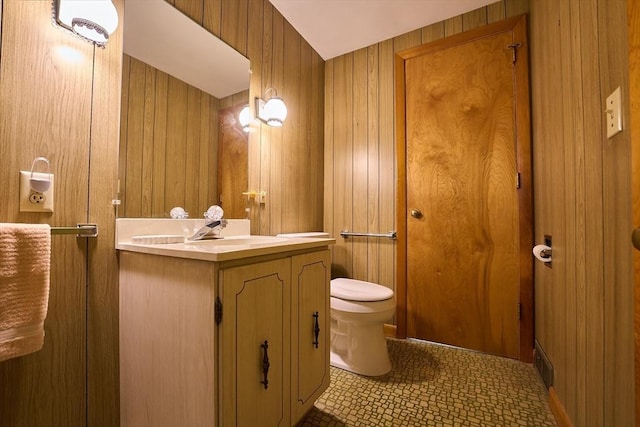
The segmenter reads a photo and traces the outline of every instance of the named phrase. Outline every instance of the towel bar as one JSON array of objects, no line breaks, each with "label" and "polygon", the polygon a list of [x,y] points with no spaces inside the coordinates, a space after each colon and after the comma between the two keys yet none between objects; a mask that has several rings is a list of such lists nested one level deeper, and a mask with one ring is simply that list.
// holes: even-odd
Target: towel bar
[{"label": "towel bar", "polygon": [[97,224],[77,224],[77,226],[63,227],[51,227],[51,235],[75,234],[77,238],[78,237],[89,237],[94,238],[98,236],[98,228]]},{"label": "towel bar", "polygon": [[343,238],[347,238],[351,236],[366,237],[375,237],[388,238],[394,240],[396,239],[397,235],[396,231],[391,231],[387,233],[372,233],[352,232],[347,231],[349,230],[344,230],[339,233]]}]

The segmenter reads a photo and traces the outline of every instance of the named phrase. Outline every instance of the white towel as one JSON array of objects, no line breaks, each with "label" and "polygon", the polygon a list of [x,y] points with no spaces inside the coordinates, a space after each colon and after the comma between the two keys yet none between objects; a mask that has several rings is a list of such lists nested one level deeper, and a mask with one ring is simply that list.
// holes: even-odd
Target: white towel
[{"label": "white towel", "polygon": [[51,247],[50,228],[48,224],[32,224],[0,223],[0,361],[24,355],[40,350],[44,343],[44,321],[47,313],[49,296]]}]

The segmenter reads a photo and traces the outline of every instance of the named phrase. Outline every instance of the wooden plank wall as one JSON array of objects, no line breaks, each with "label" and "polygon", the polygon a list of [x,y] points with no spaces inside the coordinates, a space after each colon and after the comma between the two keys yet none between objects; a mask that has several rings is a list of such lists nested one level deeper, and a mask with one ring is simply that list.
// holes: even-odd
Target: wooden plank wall
[{"label": "wooden plank wall", "polygon": [[[22,426],[48,426],[119,425],[118,316],[117,262],[114,247],[115,212],[110,203],[116,193],[117,158],[122,50],[122,30],[113,34],[106,49],[98,49],[51,25],[51,3],[4,0],[2,4],[2,36],[0,58],[0,170],[0,222],[48,223],[53,226],[68,226],[88,222],[98,223],[100,236],[95,240],[77,239],[72,236],[52,236],[51,283],[44,347],[41,351],[0,363],[0,425],[9,427]],[[29,170],[33,159],[38,156],[48,157],[55,177],[54,213],[19,213],[19,170]],[[115,4],[122,16],[124,1],[116,0]]]},{"label": "wooden plank wall", "polygon": [[[250,59],[252,70],[249,93],[246,102],[264,94],[267,87],[274,87],[287,104],[288,116],[282,128],[270,128],[255,121],[249,134],[249,190],[267,191],[267,204],[260,205],[254,201],[250,215],[252,234],[276,234],[282,232],[322,230],[323,179],[324,61],[267,0],[205,0],[198,2],[187,0],[167,0],[177,8]],[[196,218],[215,198],[215,164],[213,160],[196,176],[187,176],[195,157],[190,161],[179,147],[189,143],[166,144],[165,150],[177,150],[171,157],[180,159],[179,166],[170,173],[171,165],[167,164],[164,175],[152,176],[144,159],[159,155],[156,149],[135,144],[148,136],[138,130],[135,137],[128,137],[128,144],[134,143],[133,157],[120,161],[121,177],[126,174],[127,188],[132,180],[138,190],[130,190],[124,200],[127,216],[162,216],[170,206],[199,202],[186,209]],[[156,180],[166,180],[167,195],[170,187],[185,192],[184,200],[167,198],[162,208],[156,208],[149,196],[154,193],[149,186],[157,186]],[[135,101],[139,105],[149,101],[143,99],[125,101],[130,108]],[[208,183],[206,202],[203,191],[192,193]],[[144,116],[138,106],[136,114]],[[187,131],[180,128],[181,135]]]},{"label": "wooden plank wall", "polygon": [[[634,426],[633,352],[633,291],[630,237],[631,225],[630,163],[630,140],[628,131],[607,140],[604,124],[605,98],[618,86],[622,86],[623,106],[628,106],[628,82],[626,36],[626,5],[622,2],[601,0],[573,1],[531,1],[530,38],[531,42],[534,167],[536,220],[536,241],[542,243],[544,233],[553,235],[553,268],[549,269],[536,262],[536,336],[555,367],[554,391],[572,423],[577,426],[601,425]],[[628,111],[624,110],[624,122],[628,124]]]},{"label": "wooden plank wall", "polygon": [[527,12],[528,0],[505,0],[329,60],[325,63],[325,164],[324,229],[338,238],[333,248],[333,276],[343,276],[380,283],[395,290],[396,265],[395,242],[387,239],[359,238],[342,239],[338,234],[345,229],[358,232],[387,232],[395,229],[396,183],[394,87],[394,56],[396,52]]}]

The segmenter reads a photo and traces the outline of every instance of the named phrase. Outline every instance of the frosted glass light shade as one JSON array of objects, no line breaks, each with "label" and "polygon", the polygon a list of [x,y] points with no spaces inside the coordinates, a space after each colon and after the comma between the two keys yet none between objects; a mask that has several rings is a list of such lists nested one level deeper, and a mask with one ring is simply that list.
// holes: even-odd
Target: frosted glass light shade
[{"label": "frosted glass light shade", "polygon": [[266,121],[269,126],[277,127],[281,127],[284,121],[287,116],[287,109],[285,104],[282,98],[276,96],[269,99],[264,106],[264,111],[263,115]]},{"label": "frosted glass light shade", "polygon": [[252,120],[251,113],[249,106],[250,105],[247,105],[243,107],[243,108],[240,112],[238,118],[240,125],[241,125],[244,132],[249,132],[251,121]]},{"label": "frosted glass light shade", "polygon": [[102,47],[107,43],[110,35],[116,30],[118,23],[118,15],[115,7],[111,0],[53,0],[54,4],[53,13],[53,17],[55,24],[75,33],[83,39]]}]

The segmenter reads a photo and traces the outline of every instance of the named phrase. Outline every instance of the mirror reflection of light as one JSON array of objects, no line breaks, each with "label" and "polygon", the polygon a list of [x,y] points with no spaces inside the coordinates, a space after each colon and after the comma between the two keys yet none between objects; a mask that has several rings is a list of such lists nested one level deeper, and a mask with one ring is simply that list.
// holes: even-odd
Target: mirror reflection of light
[{"label": "mirror reflection of light", "polygon": [[64,45],[65,46],[56,46],[56,52],[57,56],[69,62],[79,63],[84,60],[84,56],[82,52],[72,47]]},{"label": "mirror reflection of light", "polygon": [[238,118],[240,125],[241,125],[244,132],[248,132],[250,131],[251,119],[252,119],[250,110],[249,105],[245,105],[239,114],[239,118]]}]

